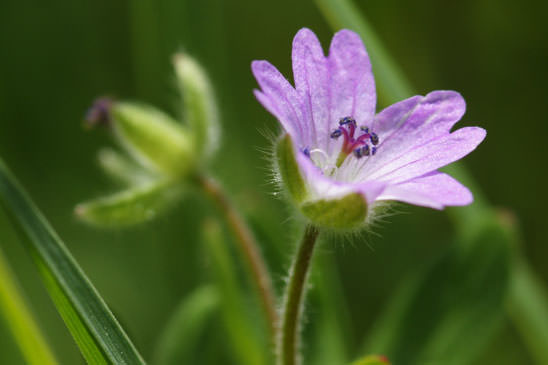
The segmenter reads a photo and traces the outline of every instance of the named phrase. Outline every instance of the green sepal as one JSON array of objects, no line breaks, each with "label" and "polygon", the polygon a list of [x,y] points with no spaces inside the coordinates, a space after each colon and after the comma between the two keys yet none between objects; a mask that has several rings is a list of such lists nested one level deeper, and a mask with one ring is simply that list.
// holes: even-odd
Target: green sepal
[{"label": "green sepal", "polygon": [[388,359],[384,356],[380,355],[368,355],[352,363],[351,365],[390,365],[390,363]]},{"label": "green sepal", "polygon": [[131,159],[127,156],[111,148],[103,148],[98,151],[97,157],[99,164],[108,176],[122,185],[134,186],[152,182],[157,176],[141,166],[135,161]]},{"label": "green sepal", "polygon": [[141,223],[152,219],[173,205],[182,195],[182,190],[179,186],[171,185],[166,182],[156,182],[135,187],[107,196],[79,204],[75,207],[75,213],[81,220],[94,226],[107,227],[118,227],[131,225]]},{"label": "green sepal", "polygon": [[211,83],[205,71],[198,62],[186,54],[179,53],[174,56],[173,61],[178,85],[183,101],[183,119],[187,124],[194,141],[196,150],[199,155],[210,155],[218,145],[219,135],[219,130],[218,111]]},{"label": "green sepal", "polygon": [[342,197],[328,200],[324,199],[311,200],[306,184],[302,176],[297,162],[295,156],[294,147],[290,136],[286,133],[278,142],[276,152],[276,158],[280,177],[291,197],[301,212],[317,226],[335,229],[348,230],[359,228],[365,224],[368,211],[367,203],[364,197],[358,193],[350,193]]},{"label": "green sepal", "polygon": [[113,105],[112,110],[113,125],[116,136],[132,156],[146,167],[154,171],[161,172],[169,176],[180,176],[189,170],[195,163],[196,156],[192,140],[188,133],[179,123],[163,112],[153,107],[147,105],[128,102],[118,102]]},{"label": "green sepal", "polygon": [[367,204],[364,197],[358,193],[351,193],[339,199],[325,200],[318,200],[302,204],[301,209],[304,215],[317,225],[323,227],[346,230],[359,228],[364,225],[367,215]]},{"label": "green sepal", "polygon": [[279,140],[277,145],[276,154],[278,169],[281,178],[292,198],[298,203],[304,202],[308,194],[304,180],[301,174],[295,157],[293,145],[290,137],[287,133]]}]

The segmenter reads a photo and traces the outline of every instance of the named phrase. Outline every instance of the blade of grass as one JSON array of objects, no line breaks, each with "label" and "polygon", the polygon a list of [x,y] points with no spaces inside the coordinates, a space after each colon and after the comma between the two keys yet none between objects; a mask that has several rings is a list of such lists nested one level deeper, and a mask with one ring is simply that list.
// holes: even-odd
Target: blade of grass
[{"label": "blade of grass", "polygon": [[0,310],[26,362],[31,365],[46,365],[58,363],[45,340],[26,303],[21,292],[19,291],[17,283],[13,273],[4,257],[3,253],[0,249]]},{"label": "blade of grass", "polygon": [[167,365],[188,364],[197,363],[195,356],[198,351],[196,347],[200,337],[203,333],[208,322],[219,309],[219,294],[217,288],[212,285],[208,285],[200,287],[184,298],[167,324],[158,341],[154,363],[160,365]]},{"label": "blade of grass", "polygon": [[531,355],[535,359],[537,364],[542,364],[547,363],[548,357],[548,295],[542,284],[525,262],[523,259],[518,259],[515,265],[515,269],[510,289],[509,312],[513,322],[520,332],[523,337]]},{"label": "blade of grass", "polygon": [[211,261],[211,268],[221,296],[221,314],[227,333],[227,339],[233,351],[236,363],[244,365],[264,365],[268,363],[267,358],[269,354],[266,338],[262,338],[261,333],[258,329],[250,320],[249,310],[247,310],[245,301],[241,300],[244,297],[236,276],[236,269],[233,265],[233,261],[223,236],[222,228],[214,219],[206,221],[203,226],[204,242]]},{"label": "blade of grass", "polygon": [[14,224],[23,234],[25,247],[33,259],[48,291],[58,311],[65,322],[87,362],[94,364],[144,364],[143,360],[105,303],[63,243],[8,170],[0,159],[0,203],[12,219]]}]

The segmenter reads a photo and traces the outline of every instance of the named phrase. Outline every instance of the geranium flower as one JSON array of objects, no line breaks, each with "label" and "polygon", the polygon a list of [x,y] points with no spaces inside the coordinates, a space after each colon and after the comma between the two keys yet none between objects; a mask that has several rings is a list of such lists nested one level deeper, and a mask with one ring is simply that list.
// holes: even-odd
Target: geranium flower
[{"label": "geranium flower", "polygon": [[[348,228],[355,227],[368,216],[367,212],[380,201],[394,200],[439,209],[449,206],[465,205],[474,201],[471,192],[456,180],[438,169],[467,155],[484,139],[487,131],[478,127],[468,127],[449,132],[465,111],[465,101],[459,93],[452,91],[434,91],[425,96],[415,96],[392,105],[377,113],[375,83],[368,54],[359,36],[352,31],[342,30],[335,34],[326,58],[316,35],[305,27],[297,33],[293,41],[292,60],[295,88],[291,85],[277,69],[267,61],[252,61],[252,71],[262,89],[254,92],[260,103],[277,118],[283,128],[286,143],[280,142],[280,148],[290,148],[294,161],[287,160],[288,153],[278,152],[282,180],[286,184],[302,211],[310,218],[328,226],[347,228],[344,223],[334,217],[333,208],[346,215],[345,219],[353,221]],[[357,205],[362,206],[353,213],[348,210]],[[292,171],[292,164],[299,171]]]}]

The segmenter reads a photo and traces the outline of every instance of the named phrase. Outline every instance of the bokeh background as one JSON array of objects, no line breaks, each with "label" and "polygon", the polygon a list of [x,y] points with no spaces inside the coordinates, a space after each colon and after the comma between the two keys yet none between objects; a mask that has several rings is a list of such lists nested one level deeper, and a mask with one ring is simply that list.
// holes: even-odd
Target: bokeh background
[{"label": "bokeh background", "polygon": [[[291,37],[303,26],[312,28],[326,47],[333,33],[313,2],[289,0],[268,1],[220,0],[49,1],[3,0],[0,4],[0,153],[69,247],[146,358],[151,358],[161,328],[183,296],[209,279],[198,227],[212,212],[212,207],[203,197],[190,195],[175,210],[144,226],[103,232],[78,222],[72,212],[77,202],[116,190],[116,186],[103,175],[96,162],[97,148],[114,144],[106,131],[83,129],[82,117],[93,99],[102,95],[149,102],[171,112],[178,110],[170,56],[182,49],[199,59],[211,75],[222,112],[223,144],[211,170],[226,186],[255,229],[275,278],[277,287],[281,287],[294,245],[294,222],[285,203],[274,195],[262,149],[270,144],[265,135],[278,130],[276,121],[254,100],[251,90],[256,86],[249,69],[252,59],[268,59],[290,76]],[[525,1],[466,0],[455,2],[427,0],[412,1],[372,0],[356,2],[414,86],[423,94],[436,89],[452,89],[461,92],[467,101],[467,112],[460,125],[480,125],[488,130],[488,138],[465,162],[492,204],[509,210],[518,220],[526,256],[542,279],[548,284],[547,157],[548,43],[547,2]],[[402,206],[366,239],[323,243],[318,256],[335,257],[342,286],[338,298],[346,303],[342,317],[348,324],[349,347],[355,351],[398,283],[417,266],[425,266],[449,244],[453,231],[446,214],[423,208]],[[4,223],[1,248],[5,250],[40,323],[61,361],[69,365],[84,362],[43,288],[34,266]],[[500,364],[527,364],[529,360],[513,326],[507,322],[483,358],[500,355]],[[23,363],[4,325],[0,321],[0,363],[7,364]],[[313,322],[314,308],[308,319]]]}]

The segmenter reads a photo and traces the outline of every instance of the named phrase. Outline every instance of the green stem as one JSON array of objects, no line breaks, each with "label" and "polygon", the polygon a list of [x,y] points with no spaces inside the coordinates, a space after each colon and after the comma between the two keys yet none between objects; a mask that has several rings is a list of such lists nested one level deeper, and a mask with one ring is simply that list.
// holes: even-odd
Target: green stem
[{"label": "green stem", "polygon": [[275,337],[277,320],[277,314],[275,306],[275,297],[271,278],[265,262],[260,252],[258,245],[253,236],[250,230],[235,208],[231,203],[219,184],[211,178],[199,175],[196,178],[198,184],[206,195],[210,197],[224,217],[238,244],[237,246],[249,269],[252,274],[252,278],[260,299],[269,328],[272,342],[273,344]]},{"label": "green stem", "polygon": [[298,351],[299,341],[298,334],[300,327],[300,319],[303,306],[302,304],[311,260],[317,238],[319,234],[318,228],[312,225],[308,225],[306,229],[291,269],[288,283],[286,290],[283,312],[277,355],[277,365],[294,365],[300,362]]},{"label": "green stem", "polygon": [[1,251],[0,252],[0,311],[3,315],[6,322],[13,335],[26,362],[31,365],[54,364],[58,363],[43,337],[41,332],[25,303],[12,272]]}]

